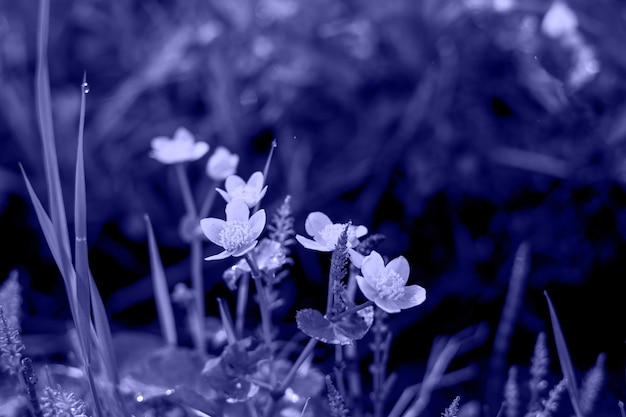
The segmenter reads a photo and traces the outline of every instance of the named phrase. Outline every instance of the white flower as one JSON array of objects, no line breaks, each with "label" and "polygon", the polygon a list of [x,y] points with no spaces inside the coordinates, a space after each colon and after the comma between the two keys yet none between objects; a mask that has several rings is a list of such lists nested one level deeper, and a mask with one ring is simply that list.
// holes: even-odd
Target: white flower
[{"label": "white flower", "polygon": [[570,35],[577,30],[578,20],[573,10],[562,0],[554,1],[542,20],[541,27],[542,32],[547,36],[553,38],[558,38],[564,36]]},{"label": "white flower", "polygon": [[231,256],[238,257],[242,256],[255,247],[258,242],[258,238],[266,225],[266,214],[264,210],[259,210],[249,218],[249,209],[245,202],[241,199],[235,199],[226,204],[226,221],[215,218],[205,218],[200,221],[201,228],[206,237],[212,242],[225,249],[221,253],[205,258],[206,261],[223,259]]},{"label": "white flower", "polygon": [[412,285],[406,286],[410,272],[410,268],[407,260],[401,256],[394,259],[385,265],[381,255],[372,250],[371,254],[364,258],[361,269],[362,275],[356,275],[357,284],[365,296],[376,304],[380,308],[388,313],[396,313],[403,309],[407,309],[418,305],[424,302],[426,298],[426,293],[425,289],[418,285]]},{"label": "white flower", "polygon": [[264,176],[259,170],[258,172],[253,173],[247,182],[237,175],[232,175],[227,178],[225,184],[226,190],[216,189],[217,192],[228,202],[234,199],[242,199],[247,204],[249,208],[256,206],[263,197],[267,190],[267,186],[264,186]]},{"label": "white flower", "polygon": [[[273,271],[278,269],[288,262],[284,249],[280,243],[272,240],[264,238],[253,250],[254,258],[258,268],[262,271]],[[250,272],[251,271],[250,267],[246,261],[242,260],[236,266],[237,268],[246,272]]]},{"label": "white flower", "polygon": [[221,181],[234,174],[235,174],[239,161],[239,155],[232,153],[224,147],[218,146],[208,161],[207,166],[207,175],[212,179],[216,181]]},{"label": "white flower", "polygon": [[[333,223],[327,215],[321,212],[312,212],[307,217],[305,223],[305,230],[313,239],[308,238],[300,235],[296,235],[296,239],[305,247],[309,249],[324,252],[331,252],[335,250],[340,235],[346,227],[346,224],[337,223]],[[368,231],[366,227],[362,226],[354,226],[350,225],[348,228],[348,250],[356,247],[359,243],[359,238],[365,235]]]},{"label": "white flower", "polygon": [[206,154],[209,149],[209,145],[205,142],[196,142],[194,137],[185,127],[179,127],[175,132],[173,138],[165,137],[154,137],[151,142],[152,151],[150,152],[150,156],[155,159],[164,164],[172,164],[197,160]]}]

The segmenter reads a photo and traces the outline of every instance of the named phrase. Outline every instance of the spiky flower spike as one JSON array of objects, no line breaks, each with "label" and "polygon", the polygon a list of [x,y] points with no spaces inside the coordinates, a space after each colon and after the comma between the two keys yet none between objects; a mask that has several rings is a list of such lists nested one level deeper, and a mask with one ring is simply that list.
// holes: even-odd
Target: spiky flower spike
[{"label": "spiky flower spike", "polygon": [[606,356],[603,352],[598,357],[595,366],[588,372],[583,381],[580,398],[581,410],[584,415],[591,415],[597,398],[605,379],[605,374],[604,365]]},{"label": "spiky flower spike", "polygon": [[543,410],[535,415],[538,417],[551,417],[558,408],[561,395],[566,389],[566,379],[562,379],[549,393],[547,400],[543,401]]},{"label": "spiky flower spike", "polygon": [[10,325],[9,322],[5,316],[3,306],[0,306],[0,368],[12,375],[20,375],[22,354],[24,348],[19,331]]},{"label": "spiky flower spike", "polygon": [[63,390],[64,389],[58,384],[56,389],[47,386],[44,390],[44,394],[41,399],[42,412],[44,417],[87,417],[85,403],[80,399],[76,398],[72,392]]},{"label": "spiky flower spike", "polygon": [[459,411],[460,397],[458,396],[457,395],[450,405],[441,415],[441,417],[457,417],[458,411]]},{"label": "spiky flower spike", "polygon": [[279,243],[287,251],[287,247],[295,243],[295,231],[293,227],[294,223],[294,218],[292,214],[291,201],[291,196],[287,195],[282,203],[273,216],[270,224],[267,225],[267,229],[270,231],[269,236],[270,239]]},{"label": "spiky flower spike", "polygon": [[21,293],[21,287],[18,280],[18,271],[12,270],[5,282],[0,287],[0,306],[3,306],[5,317],[11,327],[19,331],[21,328],[20,322],[22,298]]},{"label": "spiky flower spike", "polygon": [[345,401],[343,397],[339,391],[335,387],[329,375],[326,375],[325,379],[327,387],[328,395],[328,400],[331,411],[331,417],[345,417],[349,416],[349,412],[345,405]]},{"label": "spiky flower spike", "polygon": [[351,224],[345,225],[343,230],[339,236],[335,249],[332,254],[331,261],[329,279],[329,288],[327,310],[327,315],[331,317],[344,311],[347,307],[342,295],[345,293],[343,285],[343,280],[347,272],[346,268],[348,261],[348,230]]},{"label": "spiky flower spike", "polygon": [[530,398],[528,410],[530,412],[538,411],[541,407],[539,399],[542,392],[546,389],[548,384],[545,378],[548,371],[549,363],[550,362],[546,342],[546,334],[541,331],[537,338],[531,362],[529,386],[530,390]]},{"label": "spiky flower spike", "polygon": [[509,370],[508,377],[506,382],[504,391],[505,405],[505,417],[518,417],[519,397],[519,389],[517,381],[517,368],[513,365]]}]

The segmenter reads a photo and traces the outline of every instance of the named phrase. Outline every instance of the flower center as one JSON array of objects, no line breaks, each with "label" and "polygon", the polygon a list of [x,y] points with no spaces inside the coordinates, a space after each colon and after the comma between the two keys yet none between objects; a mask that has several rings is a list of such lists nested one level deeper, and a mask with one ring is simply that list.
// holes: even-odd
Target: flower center
[{"label": "flower center", "polygon": [[250,229],[248,222],[247,222],[237,220],[227,221],[223,229],[221,230],[219,235],[221,246],[228,251],[235,251],[240,248],[249,243]]},{"label": "flower center", "polygon": [[380,296],[385,299],[395,300],[403,294],[404,283],[400,275],[396,272],[392,270],[387,270],[389,271],[385,271],[376,277],[376,289]]},{"label": "flower center", "polygon": [[[331,245],[335,247],[341,234],[347,225],[343,224],[332,224],[326,226],[318,232],[321,238],[327,245]],[[353,247],[351,243],[356,237],[354,227],[348,226],[347,241],[348,241],[347,248]]]}]

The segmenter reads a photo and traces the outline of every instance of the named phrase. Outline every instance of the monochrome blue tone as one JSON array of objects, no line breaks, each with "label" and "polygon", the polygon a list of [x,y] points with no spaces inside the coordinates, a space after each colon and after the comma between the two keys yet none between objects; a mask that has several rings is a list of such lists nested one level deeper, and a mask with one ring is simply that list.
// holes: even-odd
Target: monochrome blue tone
[{"label": "monochrome blue tone", "polygon": [[[48,14],[41,10],[47,1],[0,2],[0,284],[0,299],[6,323],[0,333],[0,416],[38,415],[68,402],[92,416],[338,416],[347,411],[352,416],[618,416],[626,395],[626,186],[626,6],[622,1],[542,0],[198,0],[50,1]],[[88,304],[74,303],[42,227],[25,177],[54,223],[51,201],[55,193],[47,178],[44,122],[48,111],[51,115],[73,265],[79,276],[83,249],[106,314],[102,316],[85,272],[76,290]],[[88,379],[84,351],[104,352],[93,364],[96,387],[117,371],[119,379],[100,407]],[[17,377],[27,367],[17,359],[28,356],[39,379],[36,396],[25,396]],[[83,142],[86,212],[76,208],[77,151]],[[116,371],[107,368],[106,334],[98,317],[109,320]],[[311,354],[291,381],[287,375],[302,351]],[[24,351],[7,353],[12,339],[20,330]],[[40,75],[46,64],[37,48],[44,40],[49,80]],[[41,96],[42,85],[50,88],[49,106]],[[79,140],[81,108],[84,112],[84,136]],[[73,237],[85,224],[86,240]],[[90,322],[99,338],[90,339]],[[388,391],[381,387],[393,375]],[[82,322],[80,311],[92,314]]]}]

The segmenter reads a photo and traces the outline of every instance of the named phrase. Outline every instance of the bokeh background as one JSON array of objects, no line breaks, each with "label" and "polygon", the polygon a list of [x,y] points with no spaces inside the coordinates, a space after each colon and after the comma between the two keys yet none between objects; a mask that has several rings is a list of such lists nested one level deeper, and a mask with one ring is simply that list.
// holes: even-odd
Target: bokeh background
[{"label": "bokeh background", "polygon": [[[541,0],[426,0],[346,1],[327,0],[89,1],[54,0],[51,7],[48,55],[57,145],[66,200],[71,205],[81,79],[85,71],[89,82],[85,138],[90,260],[115,331],[131,330],[157,334],[143,214],[151,215],[171,286],[188,280],[187,246],[178,233],[184,210],[174,172],[149,157],[150,140],[184,126],[213,148],[222,145],[242,156],[238,172],[245,177],[262,168],[273,139],[278,143],[268,180],[269,189],[263,205],[270,212],[291,194],[297,232],[304,233],[304,220],[309,211],[322,211],[338,222],[351,220],[387,237],[377,249],[391,258],[403,254],[412,265],[411,283],[419,283],[429,291],[426,304],[388,319],[395,336],[389,367],[400,375],[394,395],[405,385],[419,382],[433,338],[483,322],[491,331],[482,345],[454,361],[453,369],[474,363],[488,370],[494,335],[503,307],[515,252],[523,241],[529,244],[529,276],[506,362],[527,368],[537,332],[552,333],[543,290],[549,291],[557,309],[578,371],[592,367],[599,352],[606,352],[609,376],[603,398],[603,409],[615,416],[617,399],[624,399],[626,236],[626,6],[621,0],[567,1],[571,15],[561,14],[555,22],[546,19],[553,2]],[[39,194],[46,195],[43,162],[34,101],[38,2],[0,1],[0,280],[17,268],[24,291],[24,334],[49,340],[66,330],[69,316],[63,284],[39,228],[17,165],[21,162]],[[282,286],[288,302],[277,315],[286,338],[295,331],[294,311],[323,303],[328,258],[297,246],[292,276]],[[217,315],[216,297],[232,297],[221,278],[227,262],[205,264],[208,315]],[[456,395],[485,400],[486,372],[434,398],[433,410],[439,410]],[[199,200],[210,190],[203,159],[187,168]],[[560,374],[553,342],[549,337],[555,380]],[[40,343],[40,354],[58,354],[53,344]],[[211,215],[222,216],[224,206],[218,201]]]}]

